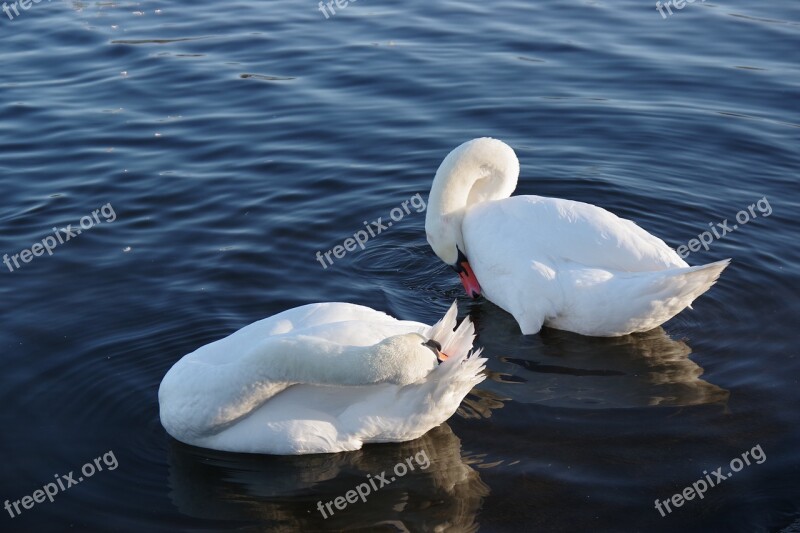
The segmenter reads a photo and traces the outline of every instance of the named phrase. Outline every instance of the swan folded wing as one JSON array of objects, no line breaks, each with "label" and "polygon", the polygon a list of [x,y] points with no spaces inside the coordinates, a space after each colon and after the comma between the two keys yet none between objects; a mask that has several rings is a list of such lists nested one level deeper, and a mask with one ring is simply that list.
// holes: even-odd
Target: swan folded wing
[{"label": "swan folded wing", "polygon": [[[464,234],[468,248],[468,256],[475,254],[474,248],[483,255],[482,247],[491,246],[496,254],[513,255],[526,254],[529,259],[555,264],[566,261],[592,267],[624,272],[638,272],[662,270],[668,268],[689,266],[664,241],[650,234],[631,221],[623,219],[599,207],[580,202],[534,196],[519,196],[477,205],[469,211],[464,221]],[[497,238],[502,234],[507,238]]]}]

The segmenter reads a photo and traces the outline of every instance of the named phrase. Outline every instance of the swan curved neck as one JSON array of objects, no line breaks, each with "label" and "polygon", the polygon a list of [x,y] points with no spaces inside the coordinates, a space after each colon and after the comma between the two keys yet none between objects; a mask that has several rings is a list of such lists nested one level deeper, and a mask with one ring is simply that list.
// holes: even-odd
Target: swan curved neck
[{"label": "swan curved neck", "polygon": [[[372,365],[374,346],[345,346],[337,353],[332,361],[321,360],[325,355],[304,353],[305,361],[303,368],[307,374],[297,381],[311,384],[356,386],[373,384],[380,380],[378,368]],[[295,378],[300,377],[295,372]]]},{"label": "swan curved neck", "polygon": [[458,147],[447,156],[438,169],[432,186],[430,203],[435,203],[440,209],[442,215],[453,213],[480,202],[505,198],[511,195],[515,189],[519,173],[519,162],[512,148],[501,141],[486,138],[466,142]]},{"label": "swan curved neck", "polygon": [[456,260],[457,254],[456,247],[466,253],[461,232],[461,222],[468,209],[475,204],[509,197],[516,187],[519,171],[519,162],[512,148],[501,141],[487,138],[483,138],[466,142],[455,149],[445,158],[437,171],[429,197],[426,219],[426,230],[434,250],[446,263],[451,264]]},{"label": "swan curved neck", "polygon": [[279,348],[269,359],[269,365],[264,367],[259,355],[254,363],[264,375],[264,378],[274,381],[323,385],[340,385],[355,386],[375,383],[376,379],[374,368],[369,364],[372,346],[341,346],[315,339],[311,344],[316,349],[309,350],[307,344],[291,341],[278,344]]},{"label": "swan curved neck", "polygon": [[319,339],[312,340],[299,338],[302,342],[298,343],[290,341],[272,356],[268,368],[269,378],[274,381],[320,385],[350,386],[371,385],[379,383],[389,383],[404,385],[419,380],[436,366],[435,355],[421,344],[425,340],[420,334],[407,334],[402,336],[389,337],[377,344],[369,346],[344,346]]}]

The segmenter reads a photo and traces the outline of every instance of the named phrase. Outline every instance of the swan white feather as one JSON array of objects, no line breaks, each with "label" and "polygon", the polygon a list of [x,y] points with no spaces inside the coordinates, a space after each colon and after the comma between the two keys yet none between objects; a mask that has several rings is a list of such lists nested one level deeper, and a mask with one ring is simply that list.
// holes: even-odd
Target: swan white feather
[{"label": "swan white feather", "polygon": [[[227,337],[207,345],[183,357],[166,373],[159,390],[161,424],[176,439],[192,445],[225,451],[279,454],[325,453],[359,449],[366,442],[395,442],[415,439],[452,416],[467,393],[484,378],[482,371],[485,359],[479,357],[480,350],[470,356],[475,329],[467,317],[457,329],[455,302],[443,319],[432,327],[418,322],[402,321],[369,308],[345,303],[320,303],[294,308],[245,327]],[[430,338],[438,342],[449,358],[439,365],[433,351],[422,344]]]},{"label": "swan white feather", "polygon": [[537,333],[543,325],[591,336],[616,336],[653,329],[673,317],[709,288],[728,264],[728,260],[692,268],[663,241],[638,226],[595,205],[574,201],[536,196],[510,196],[517,184],[519,164],[513,149],[499,140],[484,138],[465,142],[447,156],[436,173],[429,198],[426,219],[427,238],[435,253],[446,263],[459,270],[468,293],[481,291],[485,297],[513,315],[524,334]]}]

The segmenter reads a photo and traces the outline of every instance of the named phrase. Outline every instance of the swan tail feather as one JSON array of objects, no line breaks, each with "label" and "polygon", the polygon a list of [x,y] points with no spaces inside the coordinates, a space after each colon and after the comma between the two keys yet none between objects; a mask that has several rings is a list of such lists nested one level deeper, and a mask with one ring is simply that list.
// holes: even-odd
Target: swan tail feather
[{"label": "swan tail feather", "polygon": [[472,389],[486,378],[484,371],[487,358],[481,357],[482,347],[474,352],[462,353],[455,357],[450,357],[440,365],[436,370],[439,387],[444,387],[441,397],[450,397],[452,400],[451,404],[453,413],[457,409],[463,399]]},{"label": "swan tail feather", "polygon": [[627,301],[628,308],[638,308],[638,313],[627,324],[620,328],[622,334],[637,331],[645,331],[662,324],[676,315],[684,309],[691,306],[692,302],[707,291],[717,281],[724,270],[730,263],[730,258],[709,264],[685,268],[672,269],[651,275],[651,279],[646,289]]},{"label": "swan tail feather", "polygon": [[436,341],[443,345],[446,337],[452,333],[456,326],[457,320],[457,301],[454,301],[443,318],[430,328],[427,335],[428,338]]},{"label": "swan tail feather", "polygon": [[453,303],[443,318],[433,326],[431,328],[428,333],[428,338],[436,341],[442,346],[441,351],[450,358],[457,358],[463,354],[467,356],[472,349],[475,338],[475,327],[468,316],[456,328],[457,320],[457,301]]},{"label": "swan tail feather", "polygon": [[731,259],[726,259],[704,265],[686,268],[682,269],[671,278],[677,288],[676,294],[674,296],[686,302],[685,306],[689,307],[694,300],[708,290],[717,281],[724,270],[730,263]]},{"label": "swan tail feather", "polygon": [[466,395],[472,387],[485,379],[483,372],[487,359],[480,357],[482,349],[478,349],[473,352],[473,344],[476,336],[474,324],[468,316],[456,327],[457,320],[457,305],[455,301],[449,309],[444,318],[432,327],[429,333],[430,338],[440,343],[442,347],[441,351],[449,357],[438,368],[437,380],[441,383],[450,383]]}]

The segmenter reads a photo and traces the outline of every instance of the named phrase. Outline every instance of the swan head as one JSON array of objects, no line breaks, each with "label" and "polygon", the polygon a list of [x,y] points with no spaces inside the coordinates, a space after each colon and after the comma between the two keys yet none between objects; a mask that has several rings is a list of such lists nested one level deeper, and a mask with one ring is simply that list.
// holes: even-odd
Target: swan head
[{"label": "swan head", "polygon": [[417,333],[410,333],[389,337],[372,347],[364,362],[368,371],[374,381],[388,382],[400,385],[406,385],[422,380],[442,362],[447,358],[441,351],[441,346],[438,342],[432,341]]},{"label": "swan head", "polygon": [[439,364],[447,360],[449,356],[442,351],[442,347],[441,343],[433,339],[428,339],[427,341],[423,342],[423,346],[427,347],[433,352],[436,357]]},{"label": "swan head", "polygon": [[509,197],[515,188],[519,174],[519,162],[512,148],[501,141],[489,138],[480,138],[463,143],[448,154],[439,167],[434,178],[428,201],[425,226],[427,239],[435,254],[454,269],[461,280],[467,295],[474,298],[480,295],[480,285],[469,263],[469,251],[464,241],[462,230],[462,221],[468,210],[476,204]]}]

